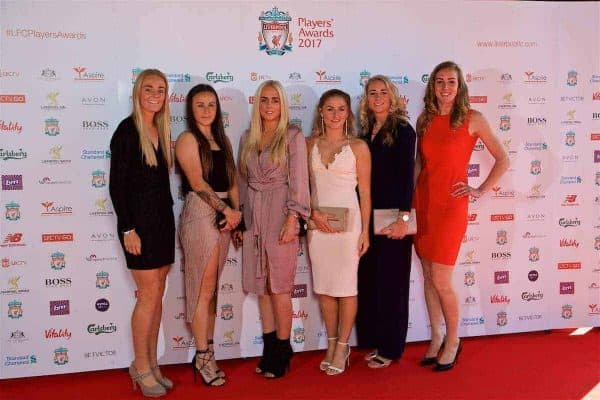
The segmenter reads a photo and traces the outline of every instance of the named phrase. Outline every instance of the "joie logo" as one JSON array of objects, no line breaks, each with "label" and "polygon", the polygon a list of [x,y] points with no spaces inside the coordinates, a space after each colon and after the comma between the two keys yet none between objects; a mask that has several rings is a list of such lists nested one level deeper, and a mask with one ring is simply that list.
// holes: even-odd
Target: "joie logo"
[{"label": "joie logo", "polygon": [[50,314],[51,316],[62,315],[66,315],[70,314],[70,305],[69,300],[58,300],[56,301],[50,301],[49,304],[50,310]]},{"label": "joie logo", "polygon": [[291,295],[292,298],[298,298],[307,297],[307,284],[298,284],[293,287]]},{"label": "joie logo", "polygon": [[505,284],[509,283],[509,271],[495,271],[494,274],[494,283],[497,284]]},{"label": "joie logo", "polygon": [[575,282],[560,282],[559,291],[561,295],[568,294],[575,294]]},{"label": "joie logo", "polygon": [[23,190],[23,180],[22,175],[3,175],[1,176],[2,180],[2,190]]}]

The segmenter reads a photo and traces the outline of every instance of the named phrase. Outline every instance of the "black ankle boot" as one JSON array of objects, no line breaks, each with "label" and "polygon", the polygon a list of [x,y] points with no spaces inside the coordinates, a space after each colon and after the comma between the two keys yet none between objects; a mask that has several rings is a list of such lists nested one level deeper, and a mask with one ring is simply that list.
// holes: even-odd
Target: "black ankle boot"
[{"label": "black ankle boot", "polygon": [[276,340],[277,340],[275,331],[267,333],[263,333],[263,353],[259,362],[255,370],[257,374],[261,374],[268,370],[272,362],[275,345]]},{"label": "black ankle boot", "polygon": [[286,372],[289,372],[290,368],[290,361],[294,353],[290,343],[289,338],[285,339],[278,339],[277,337],[275,345],[272,364],[265,371],[264,376],[271,379],[274,378],[279,378],[285,375]]}]

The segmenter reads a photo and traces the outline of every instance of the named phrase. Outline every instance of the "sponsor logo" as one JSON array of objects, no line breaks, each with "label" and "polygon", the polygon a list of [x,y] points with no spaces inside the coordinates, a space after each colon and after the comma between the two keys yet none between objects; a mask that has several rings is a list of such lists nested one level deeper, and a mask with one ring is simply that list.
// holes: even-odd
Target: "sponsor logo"
[{"label": "sponsor logo", "polygon": [[539,274],[538,271],[534,270],[532,270],[528,272],[528,277],[529,281],[534,282],[539,278]]},{"label": "sponsor logo", "polygon": [[234,318],[233,305],[231,304],[224,304],[222,305],[221,306],[221,313],[220,318],[223,320],[230,320]]},{"label": "sponsor logo", "polygon": [[66,205],[56,204],[52,201],[45,201],[47,202],[40,203],[42,207],[41,216],[65,216],[73,214],[73,210],[71,206]]},{"label": "sponsor logo", "polygon": [[45,287],[50,288],[60,288],[71,287],[72,283],[72,279],[68,277],[66,278],[46,278],[45,281]]},{"label": "sponsor logo", "polygon": [[508,316],[506,312],[502,311],[501,311],[497,313],[497,326],[502,327],[502,326],[506,326],[508,322]]},{"label": "sponsor logo", "polygon": [[559,262],[557,265],[557,266],[559,270],[570,269],[581,269],[581,262]]},{"label": "sponsor logo", "polygon": [[234,287],[232,283],[227,282],[220,285],[220,293],[225,294],[229,294],[234,293]]},{"label": "sponsor logo", "polygon": [[109,275],[107,272],[103,271],[99,271],[96,275],[96,288],[102,289],[106,289],[110,286],[110,282]]},{"label": "sponsor logo", "polygon": [[483,75],[482,75],[474,73],[467,73],[465,76],[465,80],[470,83],[475,82],[480,82],[485,80],[487,78]]},{"label": "sponsor logo", "polygon": [[23,94],[0,94],[0,103],[26,103],[26,96]]},{"label": "sponsor logo", "polygon": [[63,148],[61,144],[53,147],[52,146],[49,150],[50,159],[42,159],[41,162],[42,164],[57,165],[66,165],[71,163],[71,159],[63,159],[61,153]]},{"label": "sponsor logo", "polygon": [[600,251],[600,235],[599,235],[594,238],[594,250],[599,251]]},{"label": "sponsor logo", "polygon": [[461,262],[460,265],[470,265],[479,264],[480,262],[476,259],[475,254],[475,250],[470,250],[466,252],[465,255],[464,261]]},{"label": "sponsor logo", "polygon": [[231,73],[227,72],[223,73],[211,72],[207,72],[205,76],[206,80],[213,83],[225,83],[232,82],[234,81],[234,77]]},{"label": "sponsor logo", "polygon": [[581,176],[561,176],[560,179],[560,184],[579,184],[583,182],[583,180]]},{"label": "sponsor logo", "polygon": [[517,150],[513,150],[513,148],[511,144],[512,142],[512,138],[510,138],[502,140],[502,144],[505,149],[505,150],[509,156],[509,157],[513,157],[517,154]]},{"label": "sponsor logo", "polygon": [[23,288],[20,286],[19,281],[22,277],[17,275],[18,276],[12,276],[8,278],[8,289],[6,290],[1,290],[0,294],[9,294],[13,295],[20,294],[29,293],[29,289]]},{"label": "sponsor logo", "polygon": [[172,348],[173,350],[194,348],[195,346],[195,341],[193,337],[189,339],[182,336],[175,336],[177,337],[172,337]]},{"label": "sponsor logo", "polygon": [[494,193],[491,197],[497,199],[516,198],[516,194],[514,190],[504,190],[499,186],[495,186],[491,188]]},{"label": "sponsor logo", "polygon": [[38,184],[44,185],[48,184],[46,185],[70,184],[73,182],[70,180],[63,179],[57,180],[53,178],[47,177],[45,177],[39,180],[38,179]]},{"label": "sponsor logo", "polygon": [[49,118],[44,121],[44,134],[48,136],[56,136],[60,134],[61,133],[60,131],[59,120],[55,118]]},{"label": "sponsor logo", "polygon": [[85,256],[85,260],[89,262],[99,262],[104,263],[110,261],[117,261],[118,258],[113,256],[111,257],[98,257],[95,253],[94,255],[93,253],[86,257]]},{"label": "sponsor logo", "polygon": [[49,328],[51,329],[46,329],[44,332],[44,338],[48,340],[49,339],[64,339],[68,340],[71,339],[72,335],[68,328],[59,328],[61,329]]},{"label": "sponsor logo", "polygon": [[[187,73],[165,73],[168,82],[188,83],[192,81],[191,75]],[[143,69],[137,67],[132,69],[132,83],[136,83],[135,82],[138,76],[143,70]]]},{"label": "sponsor logo", "polygon": [[296,83],[303,82],[303,80],[302,75],[298,72],[291,72],[290,74],[289,72],[288,78],[287,80],[291,82],[298,82]]},{"label": "sponsor logo", "polygon": [[8,304],[8,309],[7,314],[8,318],[13,319],[18,319],[22,317],[23,315],[23,311],[22,302],[16,299],[11,301]]},{"label": "sponsor logo", "polygon": [[293,311],[292,313],[292,317],[295,319],[300,319],[304,321],[308,319],[309,315],[306,311],[302,310],[297,310],[299,311]]},{"label": "sponsor logo", "polygon": [[462,317],[461,320],[461,326],[473,326],[482,325],[486,322],[483,316],[479,316],[481,317]]},{"label": "sponsor logo", "polygon": [[504,295],[501,295],[495,294],[491,296],[490,297],[490,303],[495,304],[497,303],[502,304],[508,304],[510,303],[510,299],[508,296]]},{"label": "sponsor logo", "polygon": [[584,101],[584,96],[560,96],[560,101],[563,102],[579,102]]},{"label": "sponsor logo", "polygon": [[339,75],[330,73],[329,74],[324,70],[320,70],[315,72],[317,76],[315,83],[320,84],[334,84],[339,83],[341,82],[341,78]]},{"label": "sponsor logo", "polygon": [[566,85],[572,87],[577,86],[578,80],[578,75],[577,71],[573,70],[567,72],[567,78]]},{"label": "sponsor logo", "polygon": [[511,83],[512,81],[512,75],[509,73],[504,73],[502,74],[501,74],[499,79],[498,82],[503,83]]},{"label": "sponsor logo", "polygon": [[529,315],[523,315],[518,317],[518,320],[521,321],[529,321],[542,319],[542,315],[540,314],[531,314]]},{"label": "sponsor logo", "polygon": [[475,272],[471,271],[467,271],[464,275],[464,285],[468,287],[474,286],[476,282],[475,277]]},{"label": "sponsor logo", "polygon": [[295,284],[292,290],[291,297],[294,298],[298,298],[307,297],[307,292],[308,294],[307,288],[307,284]]},{"label": "sponsor logo", "polygon": [[511,258],[511,253],[509,252],[492,252],[491,255],[491,259],[494,260],[507,260]]},{"label": "sponsor logo", "polygon": [[293,38],[289,29],[289,24],[292,18],[288,12],[284,11],[280,11],[276,6],[271,9],[261,12],[259,18],[261,29],[258,37],[259,47],[259,51],[263,51],[267,54],[280,56],[292,51]]},{"label": "sponsor logo", "polygon": [[19,160],[27,158],[27,152],[23,151],[23,149],[21,148],[17,150],[9,150],[0,148],[0,160],[5,160],[3,161],[12,160]]},{"label": "sponsor logo", "polygon": [[22,175],[3,175],[1,176],[2,186],[2,190],[23,190],[23,180]]},{"label": "sponsor logo", "polygon": [[12,332],[11,332],[7,340],[9,343],[20,344],[29,341],[24,332],[20,330],[16,330]]},{"label": "sponsor logo", "polygon": [[359,83],[361,87],[365,87],[367,83],[371,76],[371,74],[368,70],[364,70],[360,72],[360,78]]},{"label": "sponsor logo", "polygon": [[467,218],[468,220],[468,225],[479,225],[479,223],[477,220],[478,214],[476,213],[469,213]]},{"label": "sponsor logo", "polygon": [[534,71],[525,71],[524,74],[524,83],[538,83],[542,84],[543,83],[547,83],[548,79],[548,78],[545,74],[536,72]]},{"label": "sponsor logo", "polygon": [[[539,213],[531,213],[527,215],[527,221],[530,222],[534,222],[545,221],[545,214]],[[536,235],[529,233],[531,232],[526,232],[523,236],[523,238],[533,238],[544,237],[547,235]]]},{"label": "sponsor logo", "polygon": [[573,315],[572,305],[568,304],[564,304],[562,307],[561,316],[564,319],[571,319]]},{"label": "sponsor logo", "polygon": [[24,260],[19,260],[11,259],[7,257],[3,257],[0,261],[1,261],[1,267],[6,269],[7,268],[12,267],[19,266],[23,267],[28,263]]},{"label": "sponsor logo", "polygon": [[106,103],[106,97],[98,96],[83,96],[85,97],[81,97],[81,105],[86,106],[104,106]]},{"label": "sponsor logo", "polygon": [[100,131],[104,131],[108,130],[110,126],[108,121],[104,120],[83,120],[81,124],[81,128],[85,131],[92,132]]},{"label": "sponsor logo", "polygon": [[305,342],[305,331],[303,327],[294,327],[293,330],[292,339],[293,343],[300,344],[301,344]]},{"label": "sponsor logo", "polygon": [[592,93],[592,100],[595,101],[600,101],[600,91],[599,91]]},{"label": "sponsor logo", "polygon": [[6,204],[5,205],[5,219],[9,221],[16,221],[20,219],[21,217],[20,209],[20,205],[17,203],[13,201],[10,202]]},{"label": "sponsor logo", "polygon": [[546,102],[546,98],[541,96],[535,96],[531,97],[528,97],[528,104],[537,105],[545,104]]},{"label": "sponsor logo", "polygon": [[530,174],[535,176],[541,174],[542,170],[541,165],[541,161],[539,160],[532,160],[530,163]]},{"label": "sponsor logo", "polygon": [[517,107],[513,100],[513,94],[511,93],[506,93],[502,98],[502,103],[498,105],[498,109],[505,110],[513,110],[517,108]]},{"label": "sponsor logo", "polygon": [[600,283],[593,282],[587,287],[590,289],[600,289]]},{"label": "sponsor logo", "polygon": [[490,220],[493,222],[504,221],[512,221],[515,219],[514,214],[491,214],[490,216]]},{"label": "sponsor logo", "polygon": [[480,164],[469,164],[468,167],[467,172],[467,176],[470,177],[479,177],[480,175]]},{"label": "sponsor logo", "polygon": [[504,245],[507,244],[508,241],[507,236],[507,231],[505,230],[498,230],[497,233],[496,240],[496,244],[500,245]]},{"label": "sponsor logo", "polygon": [[465,235],[463,238],[462,243],[465,243],[477,241],[481,238],[479,236],[469,235],[465,234]]},{"label": "sponsor logo", "polygon": [[504,132],[505,132],[511,129],[511,117],[508,115],[502,115],[500,118],[499,129]]},{"label": "sponsor logo", "polygon": [[576,154],[570,154],[566,155],[562,155],[561,158],[562,162],[565,163],[569,163],[578,162],[579,158],[580,157]]},{"label": "sponsor logo", "polygon": [[108,349],[110,350],[94,351],[88,352],[84,352],[83,356],[87,359],[92,358],[115,357],[117,355],[117,351],[114,349]]},{"label": "sponsor logo", "polygon": [[40,106],[41,109],[45,111],[61,111],[66,109],[66,106],[60,103],[58,97],[61,93],[57,91],[52,91],[54,92],[49,92],[46,96],[47,104],[45,105]]},{"label": "sponsor logo", "polygon": [[21,124],[18,122],[14,121],[10,121],[0,120],[0,133],[12,133],[21,134],[23,128]]},{"label": "sponsor logo", "polygon": [[43,233],[41,237],[42,238],[42,242],[70,242],[74,241],[74,237],[73,233]]},{"label": "sponsor logo", "polygon": [[509,283],[509,271],[495,271],[494,274],[494,283],[497,284],[505,284]]},{"label": "sponsor logo", "polygon": [[105,75],[101,72],[92,72],[87,70],[87,67],[78,66],[73,68],[75,74],[74,81],[101,81],[105,80]]},{"label": "sponsor logo", "polygon": [[600,163],[600,150],[594,150],[594,163]]},{"label": "sponsor logo", "polygon": [[559,292],[561,295],[568,294],[575,294],[575,282],[560,282],[559,288]]},{"label": "sponsor logo", "polygon": [[577,248],[579,247],[579,243],[577,240],[573,239],[567,239],[564,238],[560,239],[560,247],[573,247]]},{"label": "sponsor logo", "polygon": [[527,141],[524,145],[524,150],[527,151],[544,151],[548,149],[548,146],[546,142],[531,142]]},{"label": "sponsor logo", "polygon": [[94,203],[94,211],[89,211],[89,215],[94,217],[98,216],[102,217],[115,215],[114,214],[114,212],[108,208],[107,204],[106,204],[108,200],[107,198],[100,198],[102,199],[97,199]]},{"label": "sponsor logo", "polygon": [[262,74],[255,72],[251,72],[250,75],[250,80],[254,82],[256,81],[260,81],[272,79],[272,78],[270,75],[266,74]]},{"label": "sponsor logo", "polygon": [[66,364],[69,362],[68,349],[62,346],[54,350],[54,355],[53,360],[54,364],[61,366]]},{"label": "sponsor logo", "polygon": [[522,300],[529,302],[529,301],[533,301],[542,300],[543,298],[543,294],[542,292],[538,290],[537,292],[522,292],[521,296]]},{"label": "sponsor logo", "polygon": [[94,335],[109,334],[113,333],[117,331],[117,326],[112,322],[111,322],[107,324],[89,324],[87,327],[87,332]]},{"label": "sponsor logo", "polygon": [[186,99],[186,95],[182,93],[177,93],[173,92],[169,97],[169,102],[172,103],[185,103]]},{"label": "sponsor logo", "polygon": [[47,81],[53,81],[59,79],[59,78],[55,70],[49,67],[44,69],[40,72],[39,80],[40,79]]},{"label": "sponsor logo", "polygon": [[560,218],[558,224],[560,226],[564,228],[580,226],[581,222],[578,218],[574,217],[576,218]]},{"label": "sponsor logo", "polygon": [[51,316],[62,315],[69,315],[70,313],[70,301],[68,300],[55,300],[49,302],[49,312]]},{"label": "sponsor logo", "polygon": [[588,307],[589,311],[588,314],[591,315],[600,315],[600,306],[597,304],[589,304]]},{"label": "sponsor logo", "polygon": [[13,233],[9,233],[5,235],[4,239],[0,245],[0,247],[19,247],[26,246],[26,244],[23,240],[23,234],[20,232],[17,232]]},{"label": "sponsor logo", "polygon": [[539,248],[537,247],[530,247],[529,250],[528,260],[531,262],[538,262],[540,259]]},{"label": "sponsor logo", "polygon": [[576,110],[570,110],[566,112],[566,119],[562,121],[561,122],[562,125],[571,126],[577,125],[581,124],[581,121],[576,118]]},{"label": "sponsor logo", "polygon": [[[409,83],[409,79],[407,75],[400,75],[396,76],[390,76],[388,77],[392,83],[396,85],[396,86],[405,85]],[[406,101],[406,97],[405,100],[408,104],[408,101]],[[401,95],[400,97],[405,97],[403,96]]]},{"label": "sponsor logo", "polygon": [[21,76],[21,73],[17,71],[14,71],[0,70],[0,78],[17,78]]},{"label": "sponsor logo", "polygon": [[105,173],[103,170],[93,170],[91,174],[92,177],[91,182],[91,186],[95,188],[102,188],[106,186],[106,182]]},{"label": "sponsor logo", "polygon": [[527,124],[530,126],[546,126],[547,122],[547,119],[544,117],[528,117],[527,120]]},{"label": "sponsor logo", "polygon": [[485,149],[485,145],[483,143],[480,139],[478,139],[475,145],[473,150],[476,151],[483,151]]},{"label": "sponsor logo", "polygon": [[531,186],[530,192],[527,198],[532,199],[541,199],[545,198],[545,195],[543,194],[541,184],[535,184]]},{"label": "sponsor logo", "polygon": [[111,241],[116,240],[116,235],[112,232],[95,232],[90,234],[89,239],[91,241],[100,242]]},{"label": "sponsor logo", "polygon": [[107,300],[109,299],[101,298],[97,300],[96,299],[95,306],[96,310],[100,312],[105,312],[109,309],[110,305],[110,302]]},{"label": "sponsor logo", "polygon": [[467,296],[465,299],[464,304],[467,305],[475,305],[477,304],[477,300],[476,297],[472,296]]},{"label": "sponsor logo", "polygon": [[15,356],[11,355],[6,355],[2,365],[6,367],[11,367],[15,366],[24,365],[37,364],[37,356],[32,354],[33,355],[19,355]]}]

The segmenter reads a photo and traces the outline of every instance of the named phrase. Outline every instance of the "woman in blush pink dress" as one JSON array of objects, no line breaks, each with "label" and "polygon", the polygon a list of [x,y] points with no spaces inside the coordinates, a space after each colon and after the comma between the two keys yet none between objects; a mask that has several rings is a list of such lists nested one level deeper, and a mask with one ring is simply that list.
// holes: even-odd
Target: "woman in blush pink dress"
[{"label": "woman in blush pink dress", "polygon": [[242,140],[239,170],[244,219],[247,227],[243,240],[243,286],[245,291],[259,295],[258,299],[264,340],[263,355],[255,371],[270,379],[283,376],[288,368],[293,351],[289,342],[292,319],[291,291],[293,286],[297,262],[299,218],[309,218],[310,208],[305,138],[299,128],[289,124],[288,105],[282,85],[276,81],[268,80],[259,86],[255,98],[250,129]]}]

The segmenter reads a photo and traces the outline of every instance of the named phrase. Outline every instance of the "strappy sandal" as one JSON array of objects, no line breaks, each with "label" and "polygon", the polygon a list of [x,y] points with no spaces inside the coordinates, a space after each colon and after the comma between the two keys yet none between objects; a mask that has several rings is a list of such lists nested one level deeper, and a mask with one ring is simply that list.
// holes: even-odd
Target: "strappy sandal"
[{"label": "strappy sandal", "polygon": [[[319,367],[319,369],[322,371],[326,371],[327,369],[331,364],[331,362],[330,361],[326,361],[326,359],[324,359],[320,362]],[[328,336],[327,341],[328,339],[328,348],[327,352],[329,349],[329,342],[331,341],[335,341],[339,338],[335,337],[329,338]]]},{"label": "strappy sandal", "polygon": [[[217,375],[215,371],[212,367],[210,362],[212,357],[211,356],[211,352],[208,348],[204,350],[197,350],[195,354],[191,363],[194,375],[194,382],[196,382],[196,373],[198,372],[201,376],[204,384],[208,386],[222,386],[225,384],[225,380],[221,377]],[[201,364],[198,368],[197,361],[200,361]]]},{"label": "strappy sandal", "polygon": [[345,347],[347,349],[342,366],[342,368],[334,366],[335,365],[330,364],[326,370],[326,374],[331,376],[336,375],[342,374],[346,369],[348,366],[349,368],[351,349],[349,343],[339,342],[338,340],[337,345],[341,345]]},{"label": "strappy sandal", "polygon": [[379,355],[377,355],[371,359],[368,364],[368,367],[373,369],[377,369],[386,368],[390,366],[393,360],[389,359],[387,359]]},{"label": "strappy sandal", "polygon": [[378,355],[377,349],[374,350],[367,354],[364,358],[365,361],[370,361]]},{"label": "strappy sandal", "polygon": [[212,366],[219,377],[224,378],[226,377],[225,373],[217,366],[215,357],[213,356],[215,355],[214,350],[214,343],[213,339],[209,339],[207,342],[209,351],[211,352],[211,360]]}]

